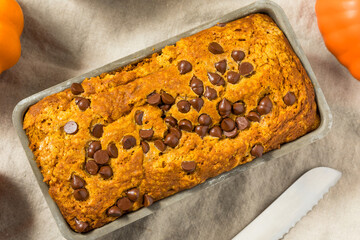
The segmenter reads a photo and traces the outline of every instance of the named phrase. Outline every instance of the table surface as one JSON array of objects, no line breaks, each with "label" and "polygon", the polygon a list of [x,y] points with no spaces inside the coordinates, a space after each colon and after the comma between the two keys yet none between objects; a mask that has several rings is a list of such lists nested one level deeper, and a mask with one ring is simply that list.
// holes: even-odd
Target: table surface
[{"label": "table surface", "polygon": [[[253,1],[241,0],[197,0],[99,1],[79,0],[75,1],[67,0],[19,0],[25,19],[25,28],[21,38],[22,48],[22,57],[16,66],[0,75],[0,152],[2,156],[0,163],[0,239],[63,239],[50,212],[37,184],[11,122],[11,112],[18,101],[39,91],[156,43],[246,5]],[[309,214],[302,219],[283,239],[290,240],[317,239],[322,240],[359,239],[360,231],[360,158],[360,85],[326,48],[318,29],[314,8],[315,0],[275,1],[284,9],[315,72],[333,113],[334,123],[331,132],[324,139],[285,156],[271,161],[242,173],[223,183],[210,188],[119,230],[103,239],[231,239],[274,200],[302,174],[313,167],[326,166],[340,170],[343,174],[341,179]]]}]

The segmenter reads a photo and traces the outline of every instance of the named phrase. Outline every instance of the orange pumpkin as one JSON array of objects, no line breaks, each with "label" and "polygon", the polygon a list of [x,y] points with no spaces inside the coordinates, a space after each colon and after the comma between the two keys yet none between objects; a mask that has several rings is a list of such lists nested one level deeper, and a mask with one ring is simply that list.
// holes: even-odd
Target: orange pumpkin
[{"label": "orange pumpkin", "polygon": [[20,57],[21,53],[20,37],[23,30],[24,23],[23,14],[21,9],[18,3],[14,0],[0,0],[0,73],[16,64]]},{"label": "orange pumpkin", "polygon": [[358,80],[360,80],[360,0],[317,0],[315,8],[318,21],[319,28],[327,47],[344,66],[348,68],[352,75]]}]

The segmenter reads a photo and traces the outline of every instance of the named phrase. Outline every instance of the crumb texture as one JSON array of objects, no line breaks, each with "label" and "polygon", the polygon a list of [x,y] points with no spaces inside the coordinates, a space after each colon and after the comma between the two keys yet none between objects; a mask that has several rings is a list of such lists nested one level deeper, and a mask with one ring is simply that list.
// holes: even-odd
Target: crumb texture
[{"label": "crumb texture", "polygon": [[[180,191],[194,187],[208,179],[254,159],[271,150],[279,148],[281,144],[294,140],[318,127],[319,121],[313,87],[307,74],[284,35],[269,16],[261,14],[254,14],[229,23],[217,25],[181,40],[146,59],[113,72],[86,79],[79,86],[48,96],[29,108],[25,116],[23,126],[26,132],[37,163],[49,188],[50,195],[55,200],[67,222],[75,231],[85,232],[111,222],[124,213],[136,210]],[[205,113],[211,120],[206,117],[198,118]],[[193,81],[194,77],[202,82]],[[168,121],[169,117],[176,122]]]}]

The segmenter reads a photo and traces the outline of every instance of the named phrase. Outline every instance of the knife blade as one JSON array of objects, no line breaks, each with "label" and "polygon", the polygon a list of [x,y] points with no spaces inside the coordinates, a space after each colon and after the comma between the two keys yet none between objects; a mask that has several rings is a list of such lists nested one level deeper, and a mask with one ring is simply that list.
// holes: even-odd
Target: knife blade
[{"label": "knife blade", "polygon": [[317,204],[324,194],[328,192],[330,188],[336,184],[341,177],[342,173],[332,168],[324,167],[317,167],[305,173],[256,218],[238,234],[232,240],[276,240],[280,239],[304,216]]}]

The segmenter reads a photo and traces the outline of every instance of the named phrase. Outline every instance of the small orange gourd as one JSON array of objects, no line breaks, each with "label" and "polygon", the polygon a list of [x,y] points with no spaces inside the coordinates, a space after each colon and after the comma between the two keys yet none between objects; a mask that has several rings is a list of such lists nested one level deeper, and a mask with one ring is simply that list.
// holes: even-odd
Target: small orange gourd
[{"label": "small orange gourd", "polygon": [[18,3],[14,0],[0,0],[0,73],[16,64],[20,57],[21,53],[20,37],[23,30],[24,22],[23,13]]},{"label": "small orange gourd", "polygon": [[317,0],[315,7],[319,28],[325,43],[330,52],[346,67],[347,67],[352,75],[358,80],[360,80],[360,0]]}]

